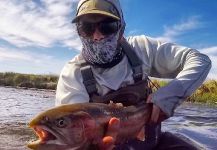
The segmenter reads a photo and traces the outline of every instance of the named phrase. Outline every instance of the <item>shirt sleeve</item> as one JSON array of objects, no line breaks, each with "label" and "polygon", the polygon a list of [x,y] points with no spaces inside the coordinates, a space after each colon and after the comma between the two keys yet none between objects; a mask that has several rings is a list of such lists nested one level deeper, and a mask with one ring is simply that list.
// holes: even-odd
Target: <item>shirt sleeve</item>
[{"label": "shirt sleeve", "polygon": [[59,78],[57,86],[55,104],[57,106],[62,104],[79,103],[88,102],[89,100],[89,96],[83,84],[83,80],[81,76],[80,68],[76,61],[77,58],[75,56],[74,60],[71,61],[66,64],[62,70],[60,75]]},{"label": "shirt sleeve", "polygon": [[[162,109],[168,116],[172,116],[175,108],[179,105],[199,87],[203,83],[207,76],[211,67],[211,61],[207,55],[201,53],[197,50],[185,47],[172,43],[164,43],[151,38],[144,36],[138,37],[137,43],[139,43],[140,49],[142,49],[149,58],[148,62],[150,66],[150,70],[149,75],[153,77],[171,79],[173,80],[169,84],[164,87],[159,88],[156,92],[152,94],[152,101]],[[146,60],[142,60],[146,62]]]}]

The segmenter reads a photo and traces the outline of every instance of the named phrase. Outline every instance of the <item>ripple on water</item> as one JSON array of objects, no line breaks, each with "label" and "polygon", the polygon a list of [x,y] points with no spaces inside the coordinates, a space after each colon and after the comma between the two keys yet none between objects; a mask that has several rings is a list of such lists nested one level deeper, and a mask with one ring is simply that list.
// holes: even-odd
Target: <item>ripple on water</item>
[{"label": "ripple on water", "polygon": [[[216,148],[217,134],[216,136],[217,129],[213,127],[212,128],[210,127],[199,127],[196,126],[192,127],[182,128],[180,131],[179,129],[180,133],[181,133],[187,137],[188,137],[193,140],[197,142],[198,144],[199,142],[201,146],[202,144],[206,149],[210,149],[214,150]],[[215,132],[212,131],[215,130]]]},{"label": "ripple on water", "polygon": [[184,104],[176,110],[174,117],[173,117],[169,119],[163,123],[163,130],[170,131],[172,132],[181,134],[189,138],[197,143],[199,143],[203,145],[206,149],[209,149],[214,150],[217,146],[217,108],[215,107],[210,107],[199,105],[190,104],[186,103],[188,104]]},{"label": "ripple on water", "polygon": [[26,148],[26,144],[29,140],[31,136],[32,138],[34,135],[34,133],[27,127],[26,122],[12,122],[8,123],[1,123],[0,126],[0,148],[1,150],[5,149],[6,150],[24,150],[28,148]]},{"label": "ripple on water", "polygon": [[26,145],[27,142],[34,137],[35,137],[33,131],[27,127],[27,124],[32,117],[42,111],[54,106],[54,97],[55,93],[53,91],[49,91],[43,90],[45,91],[37,90],[29,90],[9,88],[0,87],[0,108],[1,112],[0,113],[0,150],[27,150]]}]

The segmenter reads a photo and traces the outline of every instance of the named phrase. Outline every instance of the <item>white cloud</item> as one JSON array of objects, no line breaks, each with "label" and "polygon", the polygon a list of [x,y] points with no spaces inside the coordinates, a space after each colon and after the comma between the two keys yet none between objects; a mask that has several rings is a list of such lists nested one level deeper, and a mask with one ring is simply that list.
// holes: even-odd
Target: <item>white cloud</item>
[{"label": "white cloud", "polygon": [[208,76],[209,79],[213,79],[217,80],[217,64],[216,66],[217,62],[217,56],[213,56],[213,55],[208,57],[211,59],[212,63],[212,67],[210,72]]},{"label": "white cloud", "polygon": [[130,31],[129,31],[128,35],[135,35],[141,32],[140,31],[140,30],[135,29]]},{"label": "white cloud", "polygon": [[32,73],[43,74],[52,73],[59,74],[66,60],[56,59],[53,56],[49,55],[41,54],[18,49],[13,49],[5,47],[0,47],[0,64],[1,62],[0,72],[5,72],[10,71],[14,72],[27,73]]},{"label": "white cloud", "polygon": [[14,61],[12,62],[24,61],[29,63],[42,64],[45,62],[52,60],[52,56],[47,55],[43,54],[33,53],[35,52],[30,52],[22,50],[8,48],[4,47],[0,47],[0,61]]},{"label": "white cloud", "polygon": [[6,48],[0,48],[0,61],[12,61],[10,60],[15,61],[19,60],[26,61],[31,61],[31,57],[29,57],[29,55],[25,53],[20,53],[17,51],[9,50]]},{"label": "white cloud", "polygon": [[217,64],[216,66],[217,62],[217,46],[212,46],[214,47],[209,47],[201,49],[200,50],[201,52],[207,55],[208,55],[212,62],[212,67],[210,72],[208,76],[208,78],[213,79],[217,79]]},{"label": "white cloud", "polygon": [[214,47],[210,47],[201,49],[202,52],[207,54],[210,55],[216,55],[217,57],[217,46],[212,46]]},{"label": "white cloud", "polygon": [[194,17],[190,17],[186,20],[172,26],[164,26],[164,32],[162,36],[157,37],[155,37],[159,40],[163,41],[174,42],[178,36],[183,35],[181,34],[185,33],[190,30],[197,29],[199,27],[200,27],[199,17],[193,16]]},{"label": "white cloud", "polygon": [[[68,46],[67,42],[72,40],[72,45],[79,45],[79,42],[77,34],[74,30],[74,26],[70,23],[72,18],[71,14],[75,5],[78,0],[65,0],[61,1],[57,0],[41,0],[40,4],[32,1],[20,0],[5,0],[0,2],[0,15],[1,13],[0,22],[0,38],[1,38],[18,47],[38,46],[47,47],[51,47],[56,43],[60,43],[61,45]],[[75,46],[74,48],[79,48]]]},{"label": "white cloud", "polygon": [[81,50],[82,49],[82,45],[79,38],[72,40],[66,40],[64,41],[64,45],[68,47],[73,48],[77,50]]}]

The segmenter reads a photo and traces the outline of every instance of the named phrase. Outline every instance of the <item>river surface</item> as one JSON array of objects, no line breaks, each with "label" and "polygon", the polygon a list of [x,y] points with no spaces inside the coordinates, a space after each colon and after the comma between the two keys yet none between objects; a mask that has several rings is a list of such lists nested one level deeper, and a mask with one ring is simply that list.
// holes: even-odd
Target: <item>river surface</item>
[{"label": "river surface", "polygon": [[[32,130],[27,127],[27,124],[31,118],[40,112],[54,106],[54,99],[55,93],[54,91],[42,90],[19,89],[11,88],[0,87],[0,150],[29,150],[26,147],[26,143],[34,138]],[[209,107],[204,105],[184,103],[176,111],[174,116],[162,124],[162,130],[180,134],[190,139],[199,144],[203,147],[208,150],[217,150],[217,107]]]}]

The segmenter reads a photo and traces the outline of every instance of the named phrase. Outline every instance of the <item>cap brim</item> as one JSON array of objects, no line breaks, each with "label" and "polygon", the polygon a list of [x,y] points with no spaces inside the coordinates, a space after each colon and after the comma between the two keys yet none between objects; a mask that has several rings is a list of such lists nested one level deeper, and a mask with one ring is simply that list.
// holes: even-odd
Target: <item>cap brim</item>
[{"label": "cap brim", "polygon": [[119,17],[107,12],[99,10],[89,10],[88,12],[82,13],[75,17],[72,21],[72,23],[75,23],[79,21],[77,20],[81,19],[79,18],[85,15],[92,14],[96,14],[103,15],[109,17],[110,17],[116,20],[120,20],[120,18]]}]

